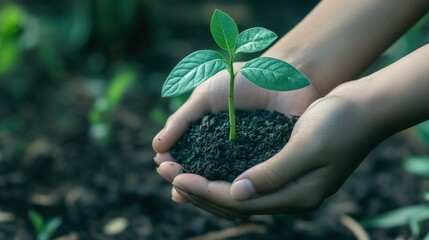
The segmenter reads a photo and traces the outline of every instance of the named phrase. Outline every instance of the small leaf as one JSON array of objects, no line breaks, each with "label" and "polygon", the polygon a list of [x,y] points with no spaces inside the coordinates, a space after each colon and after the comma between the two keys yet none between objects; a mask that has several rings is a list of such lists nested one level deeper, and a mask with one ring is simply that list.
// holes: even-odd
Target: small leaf
[{"label": "small leaf", "polygon": [[36,233],[40,233],[42,230],[44,226],[44,221],[42,216],[37,212],[33,210],[29,210],[28,214],[28,218],[29,218],[33,226],[36,231]]},{"label": "small leaf", "polygon": [[232,54],[237,39],[238,33],[238,28],[234,20],[227,14],[217,9],[216,9],[211,19],[210,28],[213,37],[216,42],[221,48],[226,50]]},{"label": "small leaf", "polygon": [[289,64],[283,61],[277,59],[265,57],[259,57],[261,58],[256,58],[248,62],[242,67],[240,71],[246,78],[257,86],[271,90],[283,91],[287,91],[299,89],[309,85],[309,81],[307,77]]},{"label": "small leaf", "polygon": [[224,59],[222,55],[217,52],[209,50],[201,50],[191,54],[186,57],[175,67],[167,78],[162,89],[162,97],[178,96],[190,91],[209,78],[225,68]]},{"label": "small leaf", "polygon": [[270,45],[277,39],[277,35],[273,32],[264,28],[258,27],[248,29],[239,34],[236,44],[236,48],[235,53],[243,52],[246,53],[252,53],[264,50],[266,48]]},{"label": "small leaf", "polygon": [[423,176],[429,176],[429,156],[414,156],[416,157],[411,157],[405,160],[404,164],[403,162],[403,167],[408,171],[416,175]]},{"label": "small leaf", "polygon": [[112,80],[107,90],[107,98],[109,105],[110,109],[116,107],[123,98],[125,94],[132,86],[134,82],[137,78],[137,74],[136,70],[130,67],[127,67],[118,72]]},{"label": "small leaf", "polygon": [[62,224],[62,220],[61,217],[56,217],[54,218],[49,220],[45,226],[43,230],[38,236],[38,240],[47,240],[51,239],[51,238],[60,226]]},{"label": "small leaf", "polygon": [[10,39],[16,36],[18,33],[21,27],[21,25],[24,19],[24,15],[25,15],[23,10],[19,5],[12,3],[10,3],[3,6],[0,12],[0,38],[5,39]]},{"label": "small leaf", "polygon": [[404,225],[409,224],[413,217],[424,212],[429,211],[429,205],[412,205],[414,206],[409,206],[393,210],[377,216],[367,218],[359,221],[364,227],[375,228],[388,228],[400,226]]}]

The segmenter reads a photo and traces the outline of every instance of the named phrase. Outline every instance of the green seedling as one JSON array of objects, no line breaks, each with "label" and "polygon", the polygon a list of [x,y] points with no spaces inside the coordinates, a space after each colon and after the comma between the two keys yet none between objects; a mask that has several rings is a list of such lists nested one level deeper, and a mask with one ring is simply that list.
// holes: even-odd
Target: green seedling
[{"label": "green seedling", "polygon": [[29,210],[28,215],[28,217],[34,228],[36,233],[37,238],[35,239],[40,240],[49,240],[55,233],[62,223],[62,219],[60,217],[56,217],[48,220],[45,223],[45,221],[41,215],[37,212],[33,210]]},{"label": "green seedling", "polygon": [[228,70],[230,78],[229,85],[228,104],[230,127],[229,141],[234,141],[236,133],[234,102],[234,81],[239,72],[248,80],[257,86],[271,90],[284,91],[295,90],[309,85],[309,81],[306,76],[289,64],[278,59],[267,57],[259,57],[249,61],[237,72],[235,72],[233,62],[238,53],[253,53],[261,51],[267,48],[277,39],[277,35],[271,31],[260,27],[251,28],[239,33],[238,28],[234,20],[228,14],[216,9],[211,19],[210,28],[211,33],[215,41],[219,47],[227,51],[228,57],[225,58],[221,53],[210,50],[202,50],[192,53],[179,62],[166,79],[162,91],[162,97],[169,97],[178,96],[191,91],[199,85],[222,70]]}]

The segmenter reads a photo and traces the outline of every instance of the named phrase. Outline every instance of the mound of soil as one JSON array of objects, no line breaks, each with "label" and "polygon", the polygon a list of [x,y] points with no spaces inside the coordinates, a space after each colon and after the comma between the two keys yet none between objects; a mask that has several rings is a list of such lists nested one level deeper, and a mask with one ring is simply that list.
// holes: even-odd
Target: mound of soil
[{"label": "mound of soil", "polygon": [[229,141],[229,116],[227,112],[222,112],[204,116],[201,120],[194,122],[177,144],[171,151],[172,156],[181,164],[185,172],[198,174],[210,180],[223,180],[231,182],[240,174],[251,167],[268,159],[281,150],[288,141],[294,125],[299,118],[295,116],[287,116],[276,111],[272,112],[265,110],[258,110],[248,111],[236,110],[236,119],[237,129],[236,138],[233,142]]}]

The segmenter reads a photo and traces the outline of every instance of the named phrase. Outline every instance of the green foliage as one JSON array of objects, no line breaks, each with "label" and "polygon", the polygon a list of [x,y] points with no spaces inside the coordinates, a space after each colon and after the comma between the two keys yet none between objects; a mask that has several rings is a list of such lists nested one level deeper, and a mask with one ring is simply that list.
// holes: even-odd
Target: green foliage
[{"label": "green foliage", "polygon": [[17,42],[18,34],[22,27],[22,23],[25,15],[24,12],[20,6],[12,3],[8,3],[0,11],[0,77],[10,72],[19,60],[21,53],[20,47]]},{"label": "green foliage", "polygon": [[273,43],[277,38],[276,34],[264,28],[258,27],[248,29],[239,34],[237,38],[235,49],[234,53],[236,54],[241,52],[244,53],[252,53],[261,51],[265,49]]},{"label": "green foliage", "polygon": [[10,39],[15,37],[18,33],[20,31],[22,22],[24,18],[24,13],[21,7],[18,5],[11,3],[9,3],[2,7],[0,11],[0,39]]},{"label": "green foliage", "polygon": [[256,85],[264,88],[272,90],[285,91],[295,90],[309,85],[308,79],[301,73],[296,69],[289,64],[283,61],[274,58],[264,57],[260,57],[252,60],[248,62],[241,68],[240,72],[250,81]]},{"label": "green foliage", "polygon": [[28,215],[28,217],[34,228],[36,233],[37,238],[35,239],[40,240],[49,240],[55,233],[62,223],[62,219],[60,217],[56,217],[48,220],[47,219],[46,224],[42,216],[37,212],[33,210],[29,210]]},{"label": "green foliage", "polygon": [[103,143],[108,142],[110,138],[111,128],[112,115],[122,100],[128,90],[132,87],[138,76],[137,72],[134,68],[130,67],[124,67],[116,73],[107,87],[104,94],[103,94],[97,98],[92,108],[89,112],[88,117],[91,124],[91,128],[90,131],[91,135],[94,139]]},{"label": "green foliage", "polygon": [[223,56],[219,53],[214,51],[208,50],[201,50],[193,53],[184,58],[172,71],[166,80],[162,90],[162,96],[165,97],[178,96],[193,90],[196,87],[209,78],[225,68],[224,60]]},{"label": "green foliage", "polygon": [[361,220],[360,223],[363,227],[372,228],[389,228],[401,226],[405,225],[409,225],[413,237],[417,238],[421,231],[420,226],[422,222],[429,219],[429,205],[412,205],[393,210],[373,217],[369,217]]},{"label": "green foliage", "polygon": [[[237,26],[234,20],[227,14],[219,10],[215,10],[211,20],[210,27],[211,33],[215,41],[220,47],[228,52],[229,58],[225,58],[219,53],[209,50],[202,50],[192,53],[183,59],[172,71],[167,78],[162,89],[162,97],[178,96],[191,91],[199,85],[222,70],[227,69],[230,76],[230,83],[228,99],[228,103],[230,122],[230,142],[235,139],[234,87],[234,81],[237,74],[234,70],[233,63],[235,58],[238,53],[252,53],[261,51],[265,49],[273,43],[277,39],[277,35],[269,30],[259,27],[248,29],[239,34]],[[309,81],[306,76],[289,64],[280,60],[266,57],[260,57],[252,60],[245,64],[239,72],[251,82],[260,87],[272,90],[286,91],[291,90],[295,90],[309,85]]]},{"label": "green foliage", "polygon": [[213,37],[215,41],[222,49],[227,50],[230,54],[235,48],[235,44],[239,33],[238,28],[234,20],[230,16],[225,13],[221,11],[216,9],[211,19],[210,29]]}]

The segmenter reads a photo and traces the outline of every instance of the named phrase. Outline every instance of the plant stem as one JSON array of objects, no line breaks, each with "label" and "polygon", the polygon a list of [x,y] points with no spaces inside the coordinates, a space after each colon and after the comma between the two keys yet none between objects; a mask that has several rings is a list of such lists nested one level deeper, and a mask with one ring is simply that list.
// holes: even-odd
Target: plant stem
[{"label": "plant stem", "polygon": [[233,65],[233,58],[234,58],[233,54],[230,54],[229,69],[230,76],[228,102],[229,119],[230,123],[230,128],[229,141],[232,142],[235,140],[236,132],[235,112],[234,105],[234,84],[235,76]]}]

